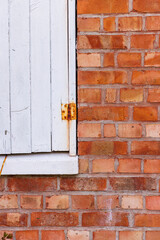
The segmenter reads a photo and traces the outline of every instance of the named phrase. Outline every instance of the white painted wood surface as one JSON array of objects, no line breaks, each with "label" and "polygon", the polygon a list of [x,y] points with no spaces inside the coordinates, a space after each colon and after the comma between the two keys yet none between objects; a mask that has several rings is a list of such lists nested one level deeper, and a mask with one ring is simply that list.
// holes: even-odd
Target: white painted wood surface
[{"label": "white painted wood surface", "polygon": [[[43,175],[66,174],[64,175],[73,174],[78,174],[78,157],[71,157],[66,153],[49,153],[45,154],[40,154],[16,155],[12,156],[12,155],[8,156],[4,165],[3,172],[2,170],[2,175],[39,175],[39,174]],[[3,158],[1,155],[0,160],[0,167],[2,164],[4,159],[4,155]]]},{"label": "white painted wood surface", "polygon": [[8,9],[8,1],[0,0],[0,153],[3,154],[7,153],[11,153],[10,138],[10,106],[9,99],[10,101],[9,90],[9,47],[8,26],[9,22]]},{"label": "white painted wood surface", "polygon": [[10,6],[9,5],[10,12],[10,70],[11,92],[11,135],[12,153],[31,153],[30,118],[30,75],[29,52],[29,0],[9,0]]},{"label": "white painted wood surface", "polygon": [[[76,103],[76,19],[75,4],[75,0],[69,0],[69,22],[68,20],[69,24],[69,103]],[[76,138],[77,138],[76,133],[76,120],[73,120],[69,122],[69,141],[70,145],[69,152],[71,156],[75,156],[76,154],[77,145]]]},{"label": "white painted wood surface", "polygon": [[68,121],[63,121],[61,118],[61,104],[64,104],[68,103],[68,26],[67,15],[68,5],[66,0],[55,0],[51,2],[51,60],[52,74],[51,72],[52,78],[52,151],[69,151],[69,138]]},{"label": "white painted wood surface", "polygon": [[30,6],[31,14],[31,22],[30,20],[31,28],[31,105],[32,143],[32,152],[51,152],[51,103],[50,90],[51,92],[50,85],[50,0],[31,0],[31,8]]},{"label": "white painted wood surface", "polygon": [[76,156],[76,121],[65,121],[61,119],[61,104],[76,102],[76,81],[75,36],[75,0],[0,0],[0,44],[1,48],[0,55],[0,130],[0,154],[22,154],[34,152],[69,151],[71,156]]}]

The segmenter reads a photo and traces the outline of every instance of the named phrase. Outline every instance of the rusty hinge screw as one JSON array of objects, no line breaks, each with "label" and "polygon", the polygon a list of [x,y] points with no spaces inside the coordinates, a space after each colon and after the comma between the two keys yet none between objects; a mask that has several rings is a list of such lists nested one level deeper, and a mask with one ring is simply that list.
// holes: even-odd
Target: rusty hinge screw
[{"label": "rusty hinge screw", "polygon": [[65,104],[63,105],[62,103],[61,107],[62,111],[61,110],[62,114],[62,120],[69,120],[67,121],[72,120],[76,120],[76,105],[75,103],[71,103],[69,104]]}]

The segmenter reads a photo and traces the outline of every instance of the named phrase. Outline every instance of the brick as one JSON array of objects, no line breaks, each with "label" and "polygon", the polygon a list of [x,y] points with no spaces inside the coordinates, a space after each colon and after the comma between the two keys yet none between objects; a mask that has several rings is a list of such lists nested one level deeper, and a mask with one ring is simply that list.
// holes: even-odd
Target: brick
[{"label": "brick", "polygon": [[93,240],[116,240],[116,233],[117,232],[113,231],[99,230],[94,232],[93,233]]},{"label": "brick", "polygon": [[88,173],[89,171],[89,160],[87,159],[79,159],[79,173]]},{"label": "brick", "polygon": [[141,0],[133,0],[133,10],[139,12],[160,12],[160,0],[153,0],[152,3],[152,5],[150,0],[145,0],[145,5],[144,2]]},{"label": "brick", "polygon": [[42,240],[58,240],[56,239],[61,240],[65,240],[65,234],[63,230],[50,230],[46,231],[48,230],[44,231],[43,229],[42,234]]},{"label": "brick", "polygon": [[42,209],[43,205],[43,200],[42,196],[28,195],[23,195],[23,197],[22,195],[20,199],[21,203],[20,201],[21,208],[26,209]]},{"label": "brick", "polygon": [[0,209],[17,209],[18,207],[18,199],[17,195],[3,195],[1,196],[0,197]]},{"label": "brick", "polygon": [[134,141],[133,143],[132,141],[131,148],[131,154],[136,155],[159,155],[160,153],[160,142],[152,141]]},{"label": "brick", "polygon": [[65,195],[55,195],[53,196],[47,196],[46,199],[46,208],[49,209],[68,209],[69,207],[69,196]]},{"label": "brick", "polygon": [[154,48],[155,36],[154,34],[141,34],[139,35],[132,35],[131,38],[131,48],[138,49],[152,49]]},{"label": "brick", "polygon": [[154,137],[155,138],[160,137],[160,124],[147,124],[146,127],[146,137]]},{"label": "brick", "polygon": [[115,17],[106,17],[108,18],[104,18],[103,21],[103,25],[104,31],[109,31],[107,32],[116,31],[116,28]]},{"label": "brick", "polygon": [[156,102],[154,103],[159,102],[160,102],[160,89],[149,89],[148,92],[148,97],[147,101],[150,102]]},{"label": "brick", "polygon": [[143,209],[143,197],[141,196],[123,196],[122,199],[122,208],[125,209]]},{"label": "brick", "polygon": [[[105,85],[110,84],[126,84],[128,79],[126,71],[78,71],[78,84],[81,85],[97,85],[101,84]],[[159,85],[160,83],[160,71],[159,73]]]},{"label": "brick", "polygon": [[119,234],[119,240],[143,240],[143,232],[141,231],[120,231]]},{"label": "brick", "polygon": [[132,124],[128,123],[130,124],[119,124],[118,129],[118,136],[124,138],[138,138],[142,137],[142,128],[141,124]]},{"label": "brick", "polygon": [[157,121],[158,119],[158,112],[157,107],[134,107],[133,118],[134,120],[139,121]]},{"label": "brick", "polygon": [[77,3],[78,4],[77,9],[78,9],[77,12],[79,14],[92,14],[109,13],[127,13],[128,11],[128,1],[126,0],[111,0],[113,1],[107,0],[102,0],[98,3],[97,4],[97,0],[78,0]]},{"label": "brick", "polygon": [[148,70],[150,71],[133,71],[132,78],[132,84],[137,85],[160,85],[160,71],[152,71]]},{"label": "brick", "polygon": [[97,208],[100,209],[114,209],[119,207],[119,199],[118,195],[113,196],[109,196],[101,195],[102,196],[97,196]]},{"label": "brick", "polygon": [[127,36],[117,35],[79,35],[77,41],[78,39],[78,43],[77,48],[80,49],[126,49],[127,47],[127,40],[128,40]]},{"label": "brick", "polygon": [[89,240],[89,231],[77,231],[69,230],[67,234],[67,239],[70,240]]},{"label": "brick", "polygon": [[78,67],[99,67],[101,66],[101,62],[100,55],[99,53],[78,53],[78,58],[77,56],[78,63]]},{"label": "brick", "polygon": [[48,226],[63,227],[78,226],[78,213],[74,212],[75,213],[67,212],[63,213],[55,212],[35,212],[31,213],[31,226]]},{"label": "brick", "polygon": [[160,16],[147,16],[146,19],[146,29],[149,30],[160,30]]},{"label": "brick", "polygon": [[160,238],[160,231],[146,231],[146,240],[151,240],[149,239],[155,240],[159,240]]},{"label": "brick", "polygon": [[141,160],[139,159],[119,159],[119,165],[117,171],[121,173],[140,173],[141,171]]},{"label": "brick", "polygon": [[125,142],[117,142],[109,141],[111,142],[101,141],[95,141],[91,142],[91,141],[89,142],[79,142],[79,148],[78,146],[79,151],[79,155],[111,155],[115,154],[122,155],[126,155],[127,153],[127,143]]},{"label": "brick", "polygon": [[84,89],[79,89],[78,94],[78,102],[81,103],[100,103],[101,101],[101,91],[100,89],[96,89],[82,88]]},{"label": "brick", "polygon": [[25,227],[27,226],[28,216],[29,215],[22,213],[24,214],[16,213],[0,213],[0,226],[7,227]]},{"label": "brick", "polygon": [[121,67],[140,67],[141,65],[141,53],[130,53],[122,52],[124,53],[119,53],[117,58],[118,66]]},{"label": "brick", "polygon": [[16,240],[38,240],[39,239],[39,235],[38,231],[34,230],[30,230],[32,231],[17,231],[16,234]]},{"label": "brick", "polygon": [[61,190],[70,191],[102,191],[106,189],[106,178],[82,178],[78,177],[80,178],[61,178],[60,184],[60,188]]},{"label": "brick", "polygon": [[35,177],[31,176],[33,177],[12,177],[8,178],[8,191],[15,192],[15,191],[26,192],[37,192],[42,191],[40,192],[51,191],[56,190],[57,186],[57,179],[54,177]]},{"label": "brick", "polygon": [[104,137],[108,137],[106,138],[111,137],[116,137],[116,129],[114,124],[105,124],[104,127]]},{"label": "brick", "polygon": [[[1,230],[0,233],[0,238],[1,240],[4,235],[5,232],[6,234],[6,231]],[[13,239],[13,233],[14,232],[10,231],[7,230],[7,234],[11,235],[12,237],[11,239]]]},{"label": "brick", "polygon": [[111,172],[115,172],[114,165],[114,159],[94,159],[92,162],[92,172],[95,173],[104,173]]},{"label": "brick", "polygon": [[106,91],[105,101],[109,103],[113,103],[117,101],[116,100],[117,90],[113,88],[108,88]]},{"label": "brick", "polygon": [[160,67],[160,53],[158,52],[153,52],[149,53],[145,53],[144,64],[144,66],[149,67],[149,66],[153,67],[151,66],[156,67]]},{"label": "brick", "polygon": [[[128,107],[121,107],[105,106],[101,106],[99,107],[79,107],[79,113],[78,115],[79,121],[88,120],[86,121],[103,120],[107,120],[120,121],[124,121],[128,119]],[[151,109],[154,114],[156,114],[158,114],[157,113],[157,109],[153,107],[154,108],[149,108],[147,109]],[[153,117],[157,119],[155,116],[151,116],[151,120],[153,120]]]},{"label": "brick", "polygon": [[77,21],[77,28],[79,32],[81,31],[83,32],[88,31],[86,32],[99,31],[100,29],[100,18],[78,18]]},{"label": "brick", "polygon": [[160,227],[160,215],[158,214],[136,214],[135,217],[135,227]]},{"label": "brick", "polygon": [[104,56],[103,67],[114,67],[114,53],[105,53]]},{"label": "brick", "polygon": [[156,173],[160,173],[160,159],[145,159],[144,162],[144,173],[154,173],[152,174]]},{"label": "brick", "polygon": [[151,210],[160,210],[160,196],[146,196],[146,209]]},{"label": "brick", "polygon": [[78,137],[87,138],[100,138],[101,136],[101,124],[91,123],[82,123],[78,125]]},{"label": "brick", "polygon": [[137,177],[125,177],[127,178],[121,177],[121,178],[119,177],[115,178],[113,177],[109,179],[111,188],[115,191],[120,190],[125,191],[123,190],[132,191],[152,191],[156,189],[156,183],[155,179],[151,178]]},{"label": "brick", "polygon": [[95,208],[94,201],[94,196],[92,195],[73,195],[72,198],[72,209],[93,209]]},{"label": "brick", "polygon": [[5,180],[2,176],[0,179],[0,191],[4,191],[5,187]]},{"label": "brick", "polygon": [[100,226],[126,226],[127,228],[128,224],[128,215],[127,213],[113,212],[91,212],[87,213],[83,213],[82,216],[82,225],[83,227]]},{"label": "brick", "polygon": [[120,19],[119,17],[118,26],[118,30],[121,31],[138,31],[142,30],[142,17],[121,17]]},{"label": "brick", "polygon": [[120,89],[120,100],[123,102],[142,102],[143,100],[143,89],[133,89],[123,88],[125,89]]}]

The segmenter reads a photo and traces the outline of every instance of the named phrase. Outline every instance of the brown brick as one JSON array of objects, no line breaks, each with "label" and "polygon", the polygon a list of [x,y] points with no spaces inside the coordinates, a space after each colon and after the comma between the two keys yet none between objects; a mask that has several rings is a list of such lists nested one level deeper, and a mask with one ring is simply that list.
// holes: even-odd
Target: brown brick
[{"label": "brown brick", "polygon": [[116,137],[116,129],[114,124],[105,124],[104,127],[104,137],[108,138],[109,137]]},{"label": "brown brick", "polygon": [[77,21],[77,25],[78,31],[82,31],[83,32],[88,31],[86,32],[93,31],[99,31],[100,29],[100,18],[78,18]]},{"label": "brown brick", "polygon": [[78,125],[78,137],[87,138],[97,138],[101,137],[101,124],[95,123],[82,123]]},{"label": "brown brick", "polygon": [[119,240],[143,240],[143,232],[141,231],[120,231],[119,234]]},{"label": "brown brick", "polygon": [[158,30],[156,31],[160,30],[160,16],[147,16],[146,19],[146,29],[149,30]]},{"label": "brown brick", "polygon": [[78,44],[77,48],[80,49],[126,49],[127,47],[127,40],[128,40],[127,36],[117,35],[79,35],[77,41],[78,39]]},{"label": "brown brick", "polygon": [[160,231],[147,231],[146,234],[146,240],[152,240],[150,239],[155,240],[159,240],[160,238]]},{"label": "brown brick", "polygon": [[[102,106],[98,107],[80,107],[79,109],[79,113],[78,115],[79,121],[88,120],[86,121],[101,120],[108,120],[119,121],[123,121],[128,119],[128,107],[121,107],[105,106]],[[156,108],[152,107],[154,108],[149,108],[147,109],[151,109],[154,114],[157,114]],[[150,116],[151,120],[153,120],[153,117],[155,118],[155,116],[154,116]],[[156,121],[157,119],[156,117]],[[157,115],[156,116],[157,117]]]},{"label": "brown brick", "polygon": [[38,231],[34,230],[29,230],[31,231],[17,231],[16,234],[16,240],[39,240],[39,235]]},{"label": "brown brick", "polygon": [[127,143],[125,142],[114,142],[112,141],[108,142],[104,141],[95,141],[91,142],[91,141],[89,142],[79,142],[79,155],[112,155],[114,154],[123,155],[127,154]]},{"label": "brown brick", "polygon": [[71,177],[69,178],[61,178],[60,184],[60,188],[61,190],[70,191],[102,191],[106,189],[106,178],[79,178],[81,177],[75,178],[76,177],[72,178]]},{"label": "brown brick", "polygon": [[156,71],[152,70],[153,71],[148,70],[150,71],[133,71],[132,78],[132,84],[139,85],[160,85],[160,71]]},{"label": "brown brick", "polygon": [[79,173],[88,173],[89,171],[89,160],[87,159],[79,159]]},{"label": "brown brick", "polygon": [[124,138],[138,138],[142,137],[142,128],[141,124],[134,124],[128,123],[130,124],[119,124],[118,131],[118,136]]},{"label": "brown brick", "polygon": [[78,7],[77,5],[78,10],[78,14],[92,14],[109,13],[127,13],[128,11],[128,1],[126,0],[111,0],[113,1],[107,0],[101,0],[100,3],[97,3],[97,0],[79,0],[77,1]]},{"label": "brown brick", "polygon": [[125,177],[118,178],[120,177],[114,178],[113,177],[109,179],[110,181],[110,185],[113,191],[117,190],[116,191],[120,190],[125,191],[123,190],[132,191],[152,191],[156,189],[156,183],[155,179],[151,178],[135,177],[129,177],[123,178]]},{"label": "brown brick", "polygon": [[113,212],[92,212],[88,213],[83,213],[82,216],[82,225],[83,227],[100,226],[128,226],[128,215],[127,213]]},{"label": "brown brick", "polygon": [[139,159],[119,159],[119,164],[118,169],[117,171],[121,173],[140,173],[141,171],[141,160]]},{"label": "brown brick", "polygon": [[57,186],[57,179],[54,177],[35,177],[31,176],[33,177],[12,177],[8,178],[8,191],[15,192],[15,191],[26,192],[36,192],[43,191],[41,192],[47,191],[51,191],[56,190]]},{"label": "brown brick", "polygon": [[134,107],[133,118],[134,120],[139,121],[157,121],[158,119],[158,112],[157,107]]},{"label": "brown brick", "polygon": [[55,195],[53,196],[47,196],[46,199],[46,208],[49,209],[68,209],[69,207],[69,196],[65,195]]},{"label": "brown brick", "polygon": [[144,162],[144,173],[154,173],[152,174],[156,173],[160,173],[160,159],[145,159]]},{"label": "brown brick", "polygon": [[117,59],[119,68],[120,67],[140,67],[141,65],[141,54],[139,53],[130,53],[122,52],[124,53],[119,53]]},{"label": "brown brick", "polygon": [[155,102],[159,103],[160,101],[160,89],[149,89],[148,92],[148,97],[147,101],[150,102],[154,102],[157,103]]},{"label": "brown brick", "polygon": [[17,195],[3,195],[1,196],[0,197],[0,209],[17,209],[18,207],[18,199]]},{"label": "brown brick", "polygon": [[114,65],[114,53],[105,53],[104,56],[103,67],[113,67]]},{"label": "brown brick", "polygon": [[160,67],[160,53],[158,52],[152,52],[150,53],[145,53],[144,66],[149,67],[149,66],[152,67],[152,66],[155,67]]},{"label": "brown brick", "polygon": [[114,209],[119,207],[119,199],[118,195],[113,196],[109,196],[101,195],[102,196],[97,196],[97,208],[100,209]]},{"label": "brown brick", "polygon": [[136,214],[135,217],[135,227],[160,227],[160,215],[158,214]]},{"label": "brown brick", "polygon": [[143,89],[133,89],[123,88],[125,89],[120,89],[120,100],[123,102],[142,102],[143,100]]},{"label": "brown brick", "polygon": [[92,162],[92,172],[95,173],[104,173],[111,172],[115,172],[114,161],[114,159],[94,159]]},{"label": "brown brick", "polygon": [[106,94],[105,101],[109,103],[113,103],[117,101],[116,100],[117,90],[113,88],[109,88],[106,90]]},{"label": "brown brick", "polygon": [[[102,85],[111,84],[126,84],[128,79],[127,76],[127,72],[125,71],[78,71],[78,84],[81,85],[95,85],[104,84]],[[158,76],[159,78],[159,85],[160,83],[160,71]]]},{"label": "brown brick", "polygon": [[78,63],[78,67],[99,67],[101,66],[101,62],[100,55],[99,53],[78,53],[77,59]]},{"label": "brown brick", "polygon": [[118,26],[118,30],[123,31],[138,31],[142,30],[142,17],[123,17],[119,18]]},{"label": "brown brick", "polygon": [[143,197],[141,196],[123,196],[122,199],[122,208],[125,209],[143,209]]},{"label": "brown brick", "polygon": [[104,30],[109,32],[117,30],[116,29],[115,17],[106,17],[108,18],[104,18],[103,21],[103,26]]},{"label": "brown brick", "polygon": [[154,47],[155,35],[153,34],[141,34],[139,35],[132,35],[131,38],[131,48],[138,49],[153,49]]},{"label": "brown brick", "polygon": [[20,199],[21,203],[21,208],[26,209],[42,209],[43,205],[43,198],[42,196],[28,195],[23,195],[23,197],[22,195]]},{"label": "brown brick", "polygon": [[44,231],[43,229],[42,234],[42,240],[65,240],[65,234],[63,230],[48,230]]},{"label": "brown brick", "polygon": [[72,198],[72,209],[93,209],[95,208],[94,203],[94,196],[92,195],[73,195]]},{"label": "brown brick", "polygon": [[82,89],[79,89],[78,94],[78,102],[81,103],[100,103],[101,101],[101,90],[99,89],[93,89],[86,88]]},{"label": "brown brick", "polygon": [[89,240],[89,231],[81,231],[69,230],[67,234],[67,239],[70,240]]},{"label": "brown brick", "polygon": [[160,0],[153,0],[151,3],[151,0],[145,0],[145,4],[142,0],[133,0],[133,10],[139,12],[148,12],[146,13],[150,12],[148,13],[153,12],[160,12]]},{"label": "brown brick", "polygon": [[131,154],[136,155],[159,155],[160,153],[160,142],[152,141],[134,141],[133,143],[132,141],[131,148]]},{"label": "brown brick", "polygon": [[146,196],[146,209],[151,210],[160,210],[160,196]]},{"label": "brown brick", "polygon": [[2,176],[0,179],[0,191],[4,191],[5,187],[5,180]]},{"label": "brown brick", "polygon": [[160,124],[147,124],[146,127],[146,137],[152,137],[156,138],[160,137]]},{"label": "brown brick", "polygon": [[29,215],[22,213],[24,214],[16,213],[0,213],[0,226],[7,227],[25,227],[27,226],[28,216]]},{"label": "brown brick", "polygon": [[99,230],[94,232],[93,233],[93,240],[116,240],[116,233],[117,232],[113,231]]},{"label": "brown brick", "polygon": [[78,224],[78,213],[74,212],[74,213],[64,213],[55,212],[57,213],[51,212],[35,212],[31,213],[31,226],[47,226],[64,227],[77,226]]}]

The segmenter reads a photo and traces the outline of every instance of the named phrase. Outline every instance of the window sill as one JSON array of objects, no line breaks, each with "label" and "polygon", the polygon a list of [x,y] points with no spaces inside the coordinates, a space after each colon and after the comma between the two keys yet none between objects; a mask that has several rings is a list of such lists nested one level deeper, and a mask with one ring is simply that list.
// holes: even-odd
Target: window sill
[{"label": "window sill", "polygon": [[[7,156],[7,158],[3,168],[2,175],[71,175],[78,174],[78,156],[74,156],[72,157],[67,153],[43,153],[45,154],[41,154],[19,155],[11,155]],[[1,156],[0,159],[0,167],[1,167],[5,156]]]}]

